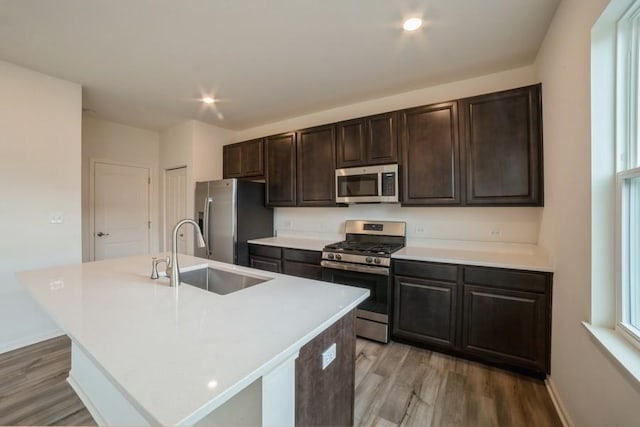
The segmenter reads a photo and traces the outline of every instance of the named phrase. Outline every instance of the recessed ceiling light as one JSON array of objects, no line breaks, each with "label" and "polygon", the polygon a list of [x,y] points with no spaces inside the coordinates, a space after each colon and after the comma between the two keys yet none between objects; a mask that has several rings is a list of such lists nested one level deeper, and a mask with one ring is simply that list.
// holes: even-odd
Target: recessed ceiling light
[{"label": "recessed ceiling light", "polygon": [[208,104],[213,104],[215,102],[214,98],[210,97],[203,97],[202,100],[203,103]]},{"label": "recessed ceiling light", "polygon": [[405,21],[403,25],[403,29],[406,31],[414,31],[421,27],[422,23],[422,19],[418,18],[410,18]]}]

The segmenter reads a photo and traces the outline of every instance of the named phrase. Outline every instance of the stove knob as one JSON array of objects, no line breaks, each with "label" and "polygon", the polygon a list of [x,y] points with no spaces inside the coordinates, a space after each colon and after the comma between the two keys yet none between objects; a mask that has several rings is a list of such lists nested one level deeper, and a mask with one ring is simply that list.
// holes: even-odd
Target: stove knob
[{"label": "stove knob", "polygon": [[341,260],[342,258],[341,254],[336,254],[335,257],[336,260]]},{"label": "stove knob", "polygon": [[371,257],[366,257],[366,260],[364,260],[368,263],[372,263],[373,262],[373,258]]},{"label": "stove knob", "polygon": [[374,263],[376,264],[380,264],[381,262],[380,258],[376,257],[375,259],[374,257]]},{"label": "stove knob", "polygon": [[327,256],[328,259],[334,259],[334,254],[332,253],[328,253]]}]

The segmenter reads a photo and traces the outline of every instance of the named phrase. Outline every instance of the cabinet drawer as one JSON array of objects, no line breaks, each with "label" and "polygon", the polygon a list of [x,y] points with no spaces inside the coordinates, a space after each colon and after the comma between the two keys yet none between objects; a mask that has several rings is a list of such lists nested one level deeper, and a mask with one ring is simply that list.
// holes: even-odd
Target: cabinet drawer
[{"label": "cabinet drawer", "polygon": [[249,251],[250,255],[257,255],[257,256],[281,259],[281,255],[282,249],[279,247],[255,244],[249,244]]},{"label": "cabinet drawer", "polygon": [[546,291],[549,274],[545,273],[509,270],[504,270],[492,268],[470,267],[464,267],[464,283],[510,289],[544,293]]},{"label": "cabinet drawer", "polygon": [[250,267],[267,271],[278,273],[282,273],[281,261],[276,259],[270,258],[264,258],[257,256],[250,256]]},{"label": "cabinet drawer", "polygon": [[458,267],[454,265],[443,264],[418,261],[404,261],[394,260],[394,274],[396,275],[416,277],[453,282],[457,282],[457,277]]},{"label": "cabinet drawer", "polygon": [[285,260],[283,264],[283,272],[284,274],[307,278],[311,279],[322,280],[322,273],[321,266],[319,265],[310,264],[297,262],[293,262]]},{"label": "cabinet drawer", "polygon": [[283,251],[285,260],[307,263],[312,264],[320,264],[321,260],[321,252],[317,251],[304,250],[294,249],[285,248]]}]

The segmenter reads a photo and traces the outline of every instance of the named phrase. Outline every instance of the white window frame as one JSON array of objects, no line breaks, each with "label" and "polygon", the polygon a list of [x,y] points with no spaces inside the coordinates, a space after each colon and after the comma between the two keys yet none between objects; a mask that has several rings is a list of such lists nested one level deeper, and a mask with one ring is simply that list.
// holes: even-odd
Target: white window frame
[{"label": "white window frame", "polygon": [[[629,193],[629,183],[631,179],[640,178],[639,145],[638,141],[640,121],[639,89],[640,31],[640,1],[636,1],[618,21],[617,36],[617,53],[616,106],[617,110],[616,119],[616,252],[616,330],[634,345],[640,349],[640,330],[631,324],[630,281],[629,272],[632,261],[630,257],[630,224],[632,220],[628,203]],[[638,247],[633,252],[638,253]]]}]

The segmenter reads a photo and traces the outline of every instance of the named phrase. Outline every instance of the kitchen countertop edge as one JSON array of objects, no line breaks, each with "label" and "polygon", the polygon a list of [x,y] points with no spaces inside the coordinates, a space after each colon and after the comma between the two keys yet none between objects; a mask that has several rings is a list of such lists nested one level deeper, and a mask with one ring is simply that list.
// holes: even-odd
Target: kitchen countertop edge
[{"label": "kitchen countertop edge", "polygon": [[[467,245],[457,242],[457,248],[452,248],[432,246],[416,246],[408,245],[391,255],[391,259],[442,263],[499,268],[553,273],[554,269],[550,258],[542,248],[534,245],[518,245],[510,251],[510,244],[504,244],[500,250],[484,249],[478,249],[477,245],[471,242]],[[336,239],[329,240],[319,239],[309,239],[294,237],[271,237],[251,240],[247,243],[286,248],[317,251],[321,251],[326,244],[334,243]],[[528,250],[521,250],[526,246]]]}]

